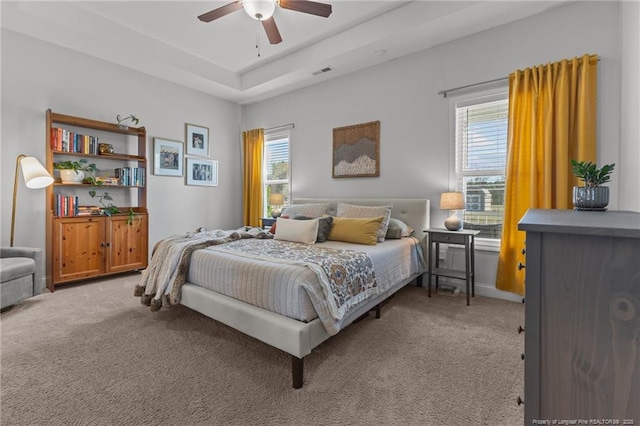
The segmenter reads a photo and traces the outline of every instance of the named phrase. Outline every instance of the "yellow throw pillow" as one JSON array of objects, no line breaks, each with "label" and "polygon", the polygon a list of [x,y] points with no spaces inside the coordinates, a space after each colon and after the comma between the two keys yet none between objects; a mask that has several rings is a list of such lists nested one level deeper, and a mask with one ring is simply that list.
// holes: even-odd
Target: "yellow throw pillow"
[{"label": "yellow throw pillow", "polygon": [[328,240],[348,242],[357,244],[376,245],[377,241],[377,232],[385,216],[367,218],[356,218],[334,217],[332,226],[328,236]]}]

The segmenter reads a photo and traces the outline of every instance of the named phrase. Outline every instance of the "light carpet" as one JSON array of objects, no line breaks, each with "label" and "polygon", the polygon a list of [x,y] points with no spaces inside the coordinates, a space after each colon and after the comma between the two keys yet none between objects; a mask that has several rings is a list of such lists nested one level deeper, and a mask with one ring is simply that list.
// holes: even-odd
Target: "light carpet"
[{"label": "light carpet", "polygon": [[523,394],[523,337],[516,332],[524,317],[523,304],[477,296],[467,308],[464,297],[427,296],[427,289],[408,285],[384,306],[381,320],[371,317],[351,326],[318,347],[305,360],[304,388],[296,390],[291,387],[291,367],[289,355],[179,305],[153,313],[132,294],[140,275],[132,274],[109,279],[65,286],[30,299],[0,314],[0,360],[1,364],[0,421],[2,425],[422,425],[523,425],[523,408],[516,405],[516,397]]}]

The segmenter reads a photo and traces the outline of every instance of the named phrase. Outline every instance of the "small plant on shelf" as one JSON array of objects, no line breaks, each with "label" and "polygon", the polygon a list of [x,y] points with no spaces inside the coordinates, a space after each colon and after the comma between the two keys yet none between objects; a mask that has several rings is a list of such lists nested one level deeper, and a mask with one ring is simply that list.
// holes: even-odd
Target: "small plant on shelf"
[{"label": "small plant on shelf", "polygon": [[88,163],[87,159],[81,159],[77,161],[62,161],[53,163],[53,168],[59,170],[61,179],[65,183],[82,183],[85,177],[85,173],[93,174],[98,170],[95,163]]},{"label": "small plant on shelf", "polygon": [[131,114],[125,117],[122,117],[118,114],[116,117],[118,126],[119,126],[123,128],[129,127],[127,125],[122,122],[124,122],[128,120],[130,120],[132,124],[138,125],[139,121],[139,117],[138,119],[134,114]]},{"label": "small plant on shelf", "polygon": [[[121,211],[116,205],[112,203],[113,199],[107,191],[99,193],[94,189],[89,190],[89,195],[93,198],[97,197],[99,205],[102,211],[105,215],[110,217],[114,214],[122,213]],[[135,216],[134,210],[131,207],[128,212],[127,224],[131,225]],[[106,187],[103,183],[95,180],[95,178],[90,178],[90,182],[93,186],[102,187]]]},{"label": "small plant on shelf", "polygon": [[69,161],[53,162],[53,169],[64,170],[72,170],[76,172],[80,171],[93,173],[98,170],[94,163],[88,163],[88,160],[84,159],[81,159],[77,161]]}]

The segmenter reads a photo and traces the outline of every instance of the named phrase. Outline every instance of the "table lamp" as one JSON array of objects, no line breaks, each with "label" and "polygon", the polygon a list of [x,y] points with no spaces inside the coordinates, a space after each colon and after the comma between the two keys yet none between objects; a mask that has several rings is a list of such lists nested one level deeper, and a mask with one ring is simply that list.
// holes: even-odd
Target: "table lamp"
[{"label": "table lamp", "polygon": [[463,229],[463,222],[457,215],[455,210],[465,209],[464,196],[463,192],[446,192],[441,194],[440,205],[440,209],[447,210],[451,210],[451,214],[445,221],[445,228],[451,231],[457,231]]},{"label": "table lamp", "polygon": [[277,218],[281,215],[281,211],[280,206],[284,205],[284,199],[283,194],[279,193],[272,193],[269,197],[269,204],[276,207],[272,209],[272,213],[271,214],[273,218]]},{"label": "table lamp", "polygon": [[11,223],[10,246],[13,247],[14,239],[16,204],[18,181],[18,172],[19,168],[22,168],[22,173],[26,186],[31,189],[37,189],[44,188],[52,184],[54,180],[44,167],[35,157],[30,157],[22,154],[17,157],[16,162],[13,193],[12,218]]}]

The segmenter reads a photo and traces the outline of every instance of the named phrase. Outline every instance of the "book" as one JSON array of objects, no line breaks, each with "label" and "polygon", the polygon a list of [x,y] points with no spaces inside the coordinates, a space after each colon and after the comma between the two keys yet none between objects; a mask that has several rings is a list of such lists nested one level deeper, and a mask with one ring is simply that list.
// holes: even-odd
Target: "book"
[{"label": "book", "polygon": [[458,295],[460,293],[460,289],[457,287],[452,285],[446,284],[439,284],[437,291],[437,293],[441,295],[445,295],[454,297]]}]

